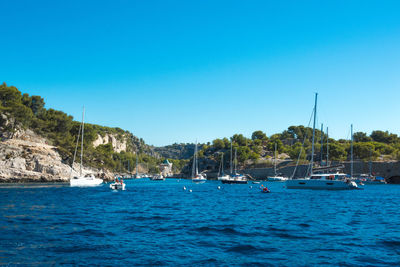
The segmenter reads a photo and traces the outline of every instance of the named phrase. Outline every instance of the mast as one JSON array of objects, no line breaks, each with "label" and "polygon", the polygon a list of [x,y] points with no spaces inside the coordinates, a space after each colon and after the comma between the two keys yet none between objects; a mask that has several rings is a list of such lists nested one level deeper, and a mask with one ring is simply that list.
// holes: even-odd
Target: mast
[{"label": "mast", "polygon": [[369,165],[369,175],[371,178],[372,174],[372,147],[370,150]]},{"label": "mast", "polygon": [[329,167],[329,139],[328,130],[328,126],[326,131],[327,141],[327,147],[326,152],[327,150],[326,154],[327,153],[326,157],[327,159],[327,167]]},{"label": "mast", "polygon": [[81,153],[80,158],[81,156],[80,172],[80,177],[82,176],[82,172],[83,158],[83,147],[84,131],[84,117],[85,109],[83,105],[82,120],[82,132],[81,149]]},{"label": "mast", "polygon": [[224,165],[223,158],[224,154],[222,152],[221,159],[221,174],[223,177],[224,173]]},{"label": "mast", "polygon": [[137,152],[136,154],[136,178],[138,178],[138,156],[139,156]]},{"label": "mast", "polygon": [[231,140],[231,144],[230,157],[230,173],[232,174],[233,173],[233,169],[232,156],[232,142]]},{"label": "mast", "polygon": [[75,151],[74,150],[74,155],[72,165],[71,167],[70,178],[72,177],[73,165],[75,161],[78,147],[80,135],[81,135],[82,124],[80,124],[77,137]]},{"label": "mast", "polygon": [[313,128],[312,145],[311,164],[310,162],[311,168],[310,174],[312,175],[313,171],[314,152],[314,148],[315,132],[316,117],[317,105],[317,99],[318,93],[315,93],[315,100],[314,113]]},{"label": "mast", "polygon": [[237,172],[237,148],[235,148],[235,154],[234,165],[234,169],[236,175]]},{"label": "mast", "polygon": [[351,177],[353,177],[353,124],[351,124]]},{"label": "mast", "polygon": [[321,151],[320,149],[321,156],[320,154],[321,160],[320,164],[322,167],[323,159],[323,125],[321,122]]},{"label": "mast", "polygon": [[192,178],[193,178],[198,175],[198,171],[197,158],[197,140],[196,143],[194,152],[193,161],[192,174]]},{"label": "mast", "polygon": [[275,176],[277,176],[276,169],[276,155],[277,145],[275,142],[274,160],[274,170]]}]

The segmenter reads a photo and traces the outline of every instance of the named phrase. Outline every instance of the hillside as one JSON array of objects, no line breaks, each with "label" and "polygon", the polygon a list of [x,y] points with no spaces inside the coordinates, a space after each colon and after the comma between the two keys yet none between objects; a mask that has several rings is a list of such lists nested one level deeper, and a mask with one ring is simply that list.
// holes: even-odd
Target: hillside
[{"label": "hillside", "polygon": [[[0,138],[5,152],[7,145],[11,145],[11,140],[18,140],[28,132],[32,132],[31,136],[36,135],[35,139],[41,139],[44,144],[53,147],[50,149],[57,152],[60,158],[61,163],[67,165],[71,165],[75,149],[76,142],[80,126],[80,122],[73,119],[73,117],[61,111],[45,108],[45,100],[40,96],[31,96],[27,94],[23,94],[16,88],[3,83],[0,87]],[[143,139],[137,137],[128,131],[123,130],[119,128],[114,128],[91,124],[85,124],[84,148],[85,154],[83,160],[84,166],[90,167],[100,170],[105,170],[115,172],[125,172],[132,171],[135,165],[137,156],[141,165],[141,170],[158,173],[158,165],[162,159],[145,143]],[[78,152],[76,162],[80,161],[80,156]]]}]

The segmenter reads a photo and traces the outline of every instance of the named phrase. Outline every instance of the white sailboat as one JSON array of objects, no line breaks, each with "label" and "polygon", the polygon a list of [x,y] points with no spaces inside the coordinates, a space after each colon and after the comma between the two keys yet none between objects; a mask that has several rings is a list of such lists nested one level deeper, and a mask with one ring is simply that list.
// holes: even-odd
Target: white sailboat
[{"label": "white sailboat", "polygon": [[218,180],[230,179],[229,178],[230,176],[224,173],[224,162],[223,158],[224,154],[222,152],[221,157],[220,170],[218,174]]},{"label": "white sailboat", "polygon": [[290,179],[286,181],[286,187],[289,189],[307,189],[330,190],[338,190],[359,189],[356,183],[347,178],[345,174],[335,173],[313,174],[314,146],[315,132],[316,114],[317,110],[317,98],[318,94],[316,93],[315,97],[314,114],[313,132],[312,143],[312,150],[310,166],[310,176],[298,179]]},{"label": "white sailboat", "polygon": [[79,131],[77,139],[76,147],[75,151],[72,165],[71,174],[72,174],[73,165],[75,161],[76,154],[79,141],[80,134],[80,130],[82,131],[81,150],[80,158],[81,158],[80,168],[80,172],[79,176],[75,176],[71,178],[70,179],[70,186],[78,186],[82,187],[91,186],[97,186],[103,183],[103,179],[95,178],[93,174],[89,174],[85,175],[82,174],[83,158],[83,149],[84,129],[84,113],[85,111],[83,107],[82,120],[81,125]]},{"label": "white sailboat", "polygon": [[221,177],[220,181],[225,184],[247,184],[248,182],[247,177],[244,175],[238,173],[237,170],[237,149],[235,149],[234,171],[233,173],[232,167],[233,169],[232,159],[232,142],[231,144],[231,164],[230,168],[231,170],[231,174],[224,177]]},{"label": "white sailboat", "polygon": [[277,144],[275,143],[274,160],[274,174],[275,172],[274,176],[270,177],[267,177],[267,181],[282,182],[288,180],[288,178],[286,177],[277,175],[276,166],[277,159],[276,158]]},{"label": "white sailboat", "polygon": [[198,172],[198,168],[197,151],[197,142],[196,142],[194,154],[193,159],[192,176],[192,182],[199,183],[203,183],[207,181],[206,175]]}]

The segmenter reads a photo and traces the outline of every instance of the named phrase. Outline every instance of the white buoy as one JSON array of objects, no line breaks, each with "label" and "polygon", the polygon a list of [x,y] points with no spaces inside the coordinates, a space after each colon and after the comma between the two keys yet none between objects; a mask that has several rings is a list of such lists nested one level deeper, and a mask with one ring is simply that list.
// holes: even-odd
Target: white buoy
[{"label": "white buoy", "polygon": [[192,189],[190,189],[189,192],[192,192]]},{"label": "white buoy", "polygon": [[252,186],[249,187],[252,188]]},{"label": "white buoy", "polygon": [[219,191],[221,188],[220,186],[217,187]]},{"label": "white buoy", "polygon": [[186,188],[187,187],[183,186],[183,190],[186,190]]}]

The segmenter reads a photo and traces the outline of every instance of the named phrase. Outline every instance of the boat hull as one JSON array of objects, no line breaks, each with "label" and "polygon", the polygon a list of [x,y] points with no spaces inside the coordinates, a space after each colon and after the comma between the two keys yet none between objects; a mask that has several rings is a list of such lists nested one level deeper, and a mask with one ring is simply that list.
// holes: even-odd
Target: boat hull
[{"label": "boat hull", "polygon": [[115,190],[125,190],[125,183],[121,184],[122,183],[114,183],[110,184],[110,189]]},{"label": "boat hull", "polygon": [[272,182],[283,182],[289,179],[285,177],[269,177],[268,176],[267,181]]},{"label": "boat hull", "polygon": [[82,178],[74,178],[70,180],[70,186],[77,187],[83,187],[98,186],[102,184],[103,182],[103,180],[102,179],[94,178],[88,178],[84,177]]},{"label": "boat hull", "polygon": [[222,180],[220,181],[224,184],[246,184],[249,182],[247,181],[231,180]]},{"label": "boat hull", "polygon": [[329,180],[307,179],[294,179],[292,180],[287,180],[286,183],[286,188],[289,189],[305,189],[326,190],[347,190],[358,189],[357,185],[353,182],[348,182],[340,180]]}]

